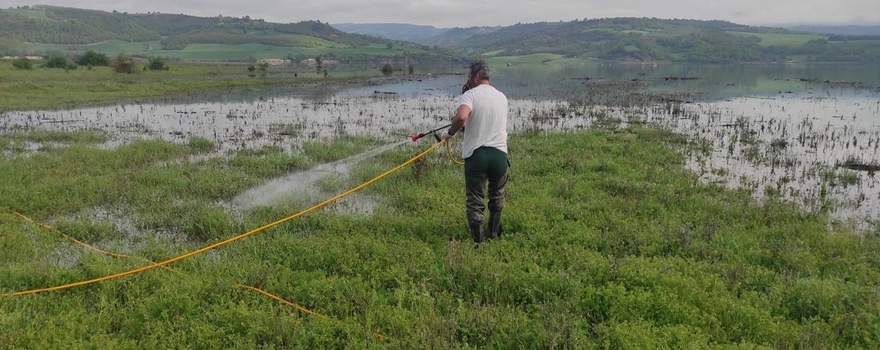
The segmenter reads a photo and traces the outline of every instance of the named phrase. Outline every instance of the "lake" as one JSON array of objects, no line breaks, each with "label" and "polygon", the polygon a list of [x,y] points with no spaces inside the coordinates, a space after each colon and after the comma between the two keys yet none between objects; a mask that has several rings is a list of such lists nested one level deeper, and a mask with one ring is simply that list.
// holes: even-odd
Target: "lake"
[{"label": "lake", "polygon": [[[702,146],[696,151],[688,151],[687,167],[700,175],[703,181],[752,190],[756,197],[781,196],[798,202],[808,211],[827,211],[837,220],[873,230],[873,221],[880,210],[880,186],[874,172],[880,140],[880,65],[780,64],[772,65],[598,64],[507,66],[493,67],[492,83],[510,97],[510,127],[512,132],[586,129],[596,127],[620,127],[643,122],[677,131]],[[22,111],[0,114],[2,131],[103,129],[112,137],[106,148],[141,138],[159,138],[181,143],[194,136],[210,140],[218,146],[217,157],[244,148],[277,146],[294,153],[304,140],[327,140],[340,135],[360,135],[398,142],[415,133],[447,124],[453,112],[464,76],[463,67],[419,68],[416,75],[351,85],[345,84],[251,91],[244,93],[218,93],[160,103],[127,104],[59,111]],[[428,147],[425,141],[407,147]],[[38,150],[41,145],[32,143],[28,149]]]}]

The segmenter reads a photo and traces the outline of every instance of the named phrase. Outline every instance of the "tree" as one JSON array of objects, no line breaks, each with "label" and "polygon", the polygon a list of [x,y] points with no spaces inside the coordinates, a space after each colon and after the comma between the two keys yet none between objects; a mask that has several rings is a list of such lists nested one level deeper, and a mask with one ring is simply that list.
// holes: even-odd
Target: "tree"
[{"label": "tree", "polygon": [[44,66],[48,68],[67,68],[68,66],[68,59],[65,57],[57,55],[53,55],[55,56],[51,56],[45,63]]},{"label": "tree", "polygon": [[76,63],[83,66],[110,66],[110,59],[104,54],[89,50],[84,54],[77,59]]},{"label": "tree", "polygon": [[147,68],[150,70],[164,70],[166,71],[170,69],[170,68],[162,58],[157,56],[153,56],[155,57],[150,57],[148,60]]},{"label": "tree", "polygon": [[394,70],[392,66],[388,63],[387,63],[382,66],[381,71],[384,75],[388,76],[392,74]]},{"label": "tree", "polygon": [[12,64],[14,68],[22,70],[32,70],[33,68],[33,62],[26,57],[21,57],[21,58],[14,60]]},{"label": "tree", "polygon": [[128,73],[130,74],[135,72],[137,68],[136,63],[132,57],[124,53],[119,53],[113,63],[114,71],[118,73]]}]

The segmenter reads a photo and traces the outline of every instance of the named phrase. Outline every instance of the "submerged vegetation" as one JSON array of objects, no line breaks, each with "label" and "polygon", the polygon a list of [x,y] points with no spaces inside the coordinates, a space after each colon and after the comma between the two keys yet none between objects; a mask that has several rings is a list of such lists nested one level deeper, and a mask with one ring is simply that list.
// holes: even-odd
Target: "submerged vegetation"
[{"label": "submerged vegetation", "polygon": [[[779,78],[766,83],[780,95],[698,103],[701,87],[719,83],[687,72],[675,75],[641,70],[637,79],[608,79],[582,68],[552,84],[528,77],[510,83],[510,93],[529,96],[523,87],[529,84],[566,98],[548,101],[511,99],[511,175],[502,238],[474,250],[465,224],[460,171],[441,148],[351,196],[302,217],[271,226],[331,196],[368,181],[429,147],[429,141],[410,142],[406,132],[447,121],[452,98],[442,93],[411,98],[375,92],[367,96],[310,100],[284,96],[259,97],[218,107],[127,102],[286,83],[292,72],[269,71],[265,77],[249,78],[244,66],[182,65],[171,62],[170,69],[117,74],[108,67],[64,71],[0,69],[4,113],[0,117],[0,348],[252,348],[877,348],[880,344],[880,237],[877,226],[859,227],[833,217],[834,209],[846,205],[833,195],[844,190],[871,197],[880,132],[858,123],[856,116],[874,115],[880,107],[871,94],[838,104],[835,97],[862,85],[834,81]],[[68,289],[19,295],[14,293],[90,280],[166,261],[248,232],[253,234],[159,268]],[[292,183],[313,185],[320,199],[279,186],[257,186],[293,174]],[[237,200],[256,186],[268,197],[281,193],[274,202],[252,200],[244,206]],[[111,101],[118,105],[87,110],[52,112],[39,110]],[[769,169],[762,181],[745,179],[742,170]],[[337,79],[314,72],[293,78],[313,82]],[[801,111],[810,118],[786,118],[773,111]],[[723,108],[725,104],[748,105],[754,115]],[[347,161],[342,172],[322,172],[328,164]],[[664,81],[654,93],[645,89],[650,80]],[[806,93],[782,92],[801,84]],[[731,177],[741,186],[727,186]]]},{"label": "submerged vegetation", "polygon": [[207,65],[166,62],[158,57],[145,62],[147,70],[138,69],[143,64],[131,60],[130,56],[120,54],[114,62],[121,62],[114,67],[102,66],[64,71],[34,67],[34,62],[24,59],[27,65],[19,69],[21,60],[10,61],[0,60],[0,98],[3,102],[0,111],[48,109],[65,109],[118,102],[131,102],[154,101],[158,99],[192,96],[214,92],[224,92],[233,89],[257,89],[274,86],[290,86],[337,82],[382,75],[378,72],[335,71],[328,76],[324,71],[317,73],[313,70],[285,67],[268,68],[258,77],[249,72],[246,65],[234,64]]},{"label": "submerged vegetation", "polygon": [[[0,345],[29,348],[67,347],[162,348],[172,345],[197,348],[316,347],[441,348],[676,348],[720,346],[738,348],[872,348],[880,345],[877,290],[880,279],[880,237],[874,234],[829,231],[824,213],[806,213],[795,205],[771,198],[759,202],[747,192],[704,183],[684,167],[683,150],[693,146],[680,135],[636,126],[601,128],[580,132],[527,131],[511,136],[512,174],[503,238],[473,250],[462,218],[461,170],[437,151],[428,155],[418,172],[400,171],[364,190],[380,202],[371,215],[320,211],[160,269],[68,290],[0,298]],[[293,154],[272,147],[239,151],[226,157],[192,158],[213,149],[209,141],[196,139],[178,145],[162,141],[143,141],[108,149],[97,147],[106,137],[100,132],[61,133],[29,132],[3,134],[0,143],[4,155],[0,167],[0,205],[48,225],[43,227],[7,212],[0,213],[0,287],[3,294],[96,278],[174,257],[289,215],[304,208],[293,202],[239,212],[222,204],[241,191],[265,179],[377,146],[374,139],[342,137],[319,148],[314,143]],[[332,180],[333,188],[354,186],[402,162],[419,150],[410,147],[381,154],[373,161],[353,167],[349,177]],[[129,258],[115,258],[77,245],[60,233]],[[251,290],[251,286],[281,298],[283,303]],[[27,151],[32,142],[44,145]]]}]

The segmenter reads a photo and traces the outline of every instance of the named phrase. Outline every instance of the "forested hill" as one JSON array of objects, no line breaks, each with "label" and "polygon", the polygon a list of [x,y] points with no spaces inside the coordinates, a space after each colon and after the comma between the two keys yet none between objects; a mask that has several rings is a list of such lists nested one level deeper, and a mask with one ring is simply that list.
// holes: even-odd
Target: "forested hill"
[{"label": "forested hill", "polygon": [[384,60],[415,61],[448,61],[471,57],[502,57],[536,55],[552,55],[547,59],[574,58],[625,61],[672,61],[702,63],[809,61],[816,62],[880,62],[880,35],[846,35],[797,32],[782,28],[748,26],[725,21],[645,18],[608,18],[553,22],[522,23],[510,26],[457,28],[436,30],[432,27],[401,24],[339,25],[359,32],[348,33],[320,21],[281,24],[245,17],[202,17],[159,13],[131,14],[40,5],[0,10],[0,55],[49,55],[53,52],[62,52],[70,56],[92,49],[114,54],[124,51],[143,57],[158,55],[166,57],[201,59],[251,60],[282,57],[297,61],[318,56],[352,62],[380,62]]},{"label": "forested hill", "polygon": [[[775,62],[795,60],[804,61],[841,61],[880,62],[880,37],[836,35],[792,31],[784,28],[747,26],[726,21],[646,18],[604,18],[557,22],[524,23],[503,27],[478,27],[449,29],[433,37],[419,39],[418,43],[452,49],[468,55],[515,56],[538,54],[553,54],[562,56],[612,60],[709,62]],[[375,31],[374,25],[349,25],[345,28],[359,32]],[[400,28],[384,28],[383,37],[395,39],[397,34],[390,29]]]},{"label": "forested hill", "polygon": [[860,36],[865,36],[869,35],[880,36],[880,25],[869,26],[857,25],[822,26],[808,25],[800,25],[796,26],[786,27],[793,31],[810,33],[825,34]]},{"label": "forested hill", "polygon": [[788,34],[787,30],[780,28],[751,27],[724,21],[710,21],[645,18],[605,18],[566,22],[550,22],[518,24],[481,35],[476,35],[455,44],[453,48],[468,51],[494,51],[503,56],[543,53],[553,53],[569,56],[594,56],[605,59],[668,60],[675,58],[675,54],[701,55],[699,50],[703,45],[718,50],[724,49],[720,45],[735,48],[738,53],[731,60],[762,60],[767,58],[761,52],[755,37],[747,35],[735,35],[731,33],[768,34]]},{"label": "forested hill", "polygon": [[257,42],[273,45],[288,45],[293,39],[290,35],[309,36],[344,45],[365,45],[371,43],[385,43],[389,40],[342,32],[326,24],[314,21],[284,24],[266,22],[260,19],[253,20],[246,16],[242,18],[220,16],[216,17],[198,17],[185,15],[152,13],[142,14],[132,14],[40,5],[35,7],[0,10],[0,31],[7,40],[36,43],[82,45],[111,40],[119,40],[131,42],[143,42],[161,40],[170,50],[192,42],[226,44]]},{"label": "forested hill", "polygon": [[[555,22],[519,24],[456,41],[450,48],[474,54],[490,54],[498,56],[509,56],[548,53],[572,57],[586,57],[610,60],[657,61],[679,61],[712,63],[735,62],[777,62],[793,60],[820,61],[850,61],[873,62],[880,61],[880,40],[873,38],[832,36],[816,34],[796,33],[783,28],[746,26],[725,21],[705,21],[697,20],[642,18],[579,19],[571,22]],[[445,42],[445,37],[435,38],[438,43]]]},{"label": "forested hill", "polygon": [[389,39],[407,41],[417,43],[424,44],[426,40],[442,34],[448,31],[448,29],[441,29],[426,25],[418,25],[395,23],[353,24],[355,23],[333,23],[333,27],[345,32],[367,35]]}]

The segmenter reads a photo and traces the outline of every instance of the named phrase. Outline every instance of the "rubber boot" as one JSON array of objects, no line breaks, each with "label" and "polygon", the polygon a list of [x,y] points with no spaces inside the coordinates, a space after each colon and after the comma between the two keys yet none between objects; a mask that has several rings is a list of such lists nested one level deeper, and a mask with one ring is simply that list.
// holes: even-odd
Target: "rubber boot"
[{"label": "rubber boot", "polygon": [[503,229],[501,223],[501,212],[490,212],[488,223],[488,231],[487,235],[488,239],[493,239],[498,238],[502,235]]},{"label": "rubber boot", "polygon": [[482,224],[477,224],[479,225],[474,225],[470,226],[471,234],[473,240],[475,245],[473,246],[476,248],[484,241]]}]

